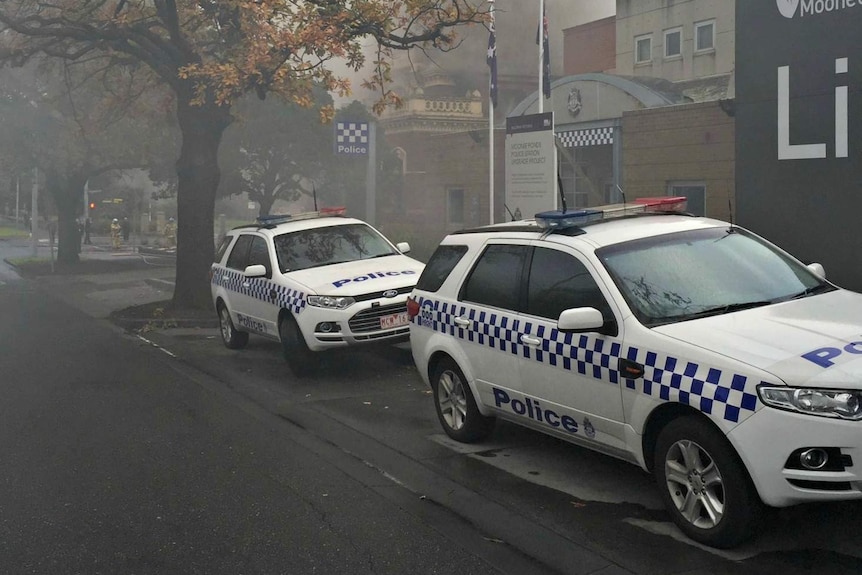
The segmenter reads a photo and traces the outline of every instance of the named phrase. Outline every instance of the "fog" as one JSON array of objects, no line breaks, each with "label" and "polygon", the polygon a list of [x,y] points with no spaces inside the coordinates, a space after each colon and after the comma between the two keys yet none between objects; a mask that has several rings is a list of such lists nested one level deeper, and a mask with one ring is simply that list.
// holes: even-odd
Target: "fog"
[{"label": "fog", "polygon": [[[458,47],[447,53],[436,51],[422,52],[416,49],[396,55],[396,88],[404,89],[421,83],[420,74],[441,71],[454,77],[470,78],[471,88],[485,92],[488,80],[486,61],[488,31],[483,25],[458,30],[459,42]],[[496,0],[496,15],[498,73],[503,77],[535,76],[538,82],[538,54],[536,39],[539,15],[539,0]],[[563,30],[613,15],[615,11],[615,0],[546,0],[546,9],[549,21],[549,33],[552,76],[561,76],[563,69]],[[354,88],[353,96],[335,99],[340,104],[357,99],[369,104],[379,95],[360,88],[361,81],[369,72],[352,73],[343,66],[333,66],[332,68],[350,77]],[[370,61],[373,57],[374,45],[368,43],[367,52]]]}]

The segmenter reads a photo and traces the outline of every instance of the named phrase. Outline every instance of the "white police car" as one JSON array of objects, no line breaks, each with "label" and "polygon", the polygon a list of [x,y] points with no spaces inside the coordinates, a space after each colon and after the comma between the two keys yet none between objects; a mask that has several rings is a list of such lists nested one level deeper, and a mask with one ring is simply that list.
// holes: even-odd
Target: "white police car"
[{"label": "white police car", "polygon": [[218,313],[223,342],[228,348],[237,349],[246,346],[250,333],[280,340],[287,363],[298,376],[308,374],[316,368],[319,356],[316,352],[356,344],[405,340],[409,334],[406,300],[423,268],[422,263],[404,255],[411,248],[405,243],[394,245],[366,222],[341,216],[343,209],[261,219],[259,223],[235,228],[228,233],[218,249],[211,270],[211,288],[214,305]]},{"label": "white police car", "polygon": [[533,220],[484,227],[447,236],[429,261],[408,303],[413,360],[432,389],[440,422],[448,436],[463,442],[478,441],[489,433],[497,416],[634,463],[652,472],[675,523],[692,539],[717,547],[732,547],[754,534],[764,507],[862,498],[862,295],[828,284],[820,264],[805,265],[749,231],[725,222],[661,210],[684,209],[684,198],[664,198],[575,212],[540,214]]}]

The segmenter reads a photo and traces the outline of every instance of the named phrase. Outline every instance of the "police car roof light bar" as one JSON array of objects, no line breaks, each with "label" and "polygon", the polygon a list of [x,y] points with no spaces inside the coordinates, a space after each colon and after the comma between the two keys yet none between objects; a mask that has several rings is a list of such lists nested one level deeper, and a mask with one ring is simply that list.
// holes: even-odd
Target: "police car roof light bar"
[{"label": "police car roof light bar", "polygon": [[268,226],[272,226],[292,221],[311,219],[322,217],[341,216],[345,215],[346,211],[346,207],[330,207],[322,208],[317,211],[306,212],[295,214],[281,214],[258,216],[257,221],[258,225],[263,227]]},{"label": "police car roof light bar", "polygon": [[574,227],[594,222],[642,213],[681,213],[685,211],[687,198],[683,197],[652,197],[650,198],[639,198],[630,203],[620,203],[569,211],[559,210],[537,213],[534,218],[540,228],[550,230]]}]

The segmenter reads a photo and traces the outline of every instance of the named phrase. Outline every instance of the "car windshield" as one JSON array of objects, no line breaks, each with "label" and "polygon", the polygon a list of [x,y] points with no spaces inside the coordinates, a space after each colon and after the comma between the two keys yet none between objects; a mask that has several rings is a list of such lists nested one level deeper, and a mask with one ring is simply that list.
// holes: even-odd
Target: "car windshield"
[{"label": "car windshield", "polygon": [[391,244],[370,226],[360,223],[309,229],[278,235],[273,239],[280,269],[283,273],[316,267],[398,254]]},{"label": "car windshield", "polygon": [[819,278],[807,268],[745,230],[732,228],[714,228],[670,234],[623,243],[597,250],[597,254],[611,275],[636,317],[647,327],[732,312],[836,289]]}]

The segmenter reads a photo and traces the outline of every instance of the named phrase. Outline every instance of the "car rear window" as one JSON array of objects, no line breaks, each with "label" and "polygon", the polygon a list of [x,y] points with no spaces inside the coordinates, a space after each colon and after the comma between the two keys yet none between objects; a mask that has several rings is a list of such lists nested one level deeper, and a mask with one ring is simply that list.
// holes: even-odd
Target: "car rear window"
[{"label": "car rear window", "polygon": [[467,246],[461,245],[440,245],[435,251],[427,263],[425,268],[418,281],[416,288],[423,291],[436,292],[443,284],[451,272],[467,251]]}]

